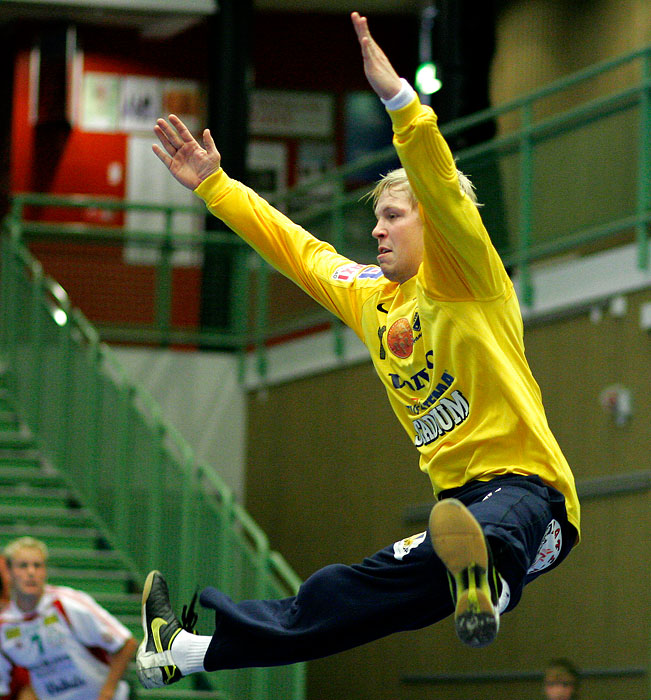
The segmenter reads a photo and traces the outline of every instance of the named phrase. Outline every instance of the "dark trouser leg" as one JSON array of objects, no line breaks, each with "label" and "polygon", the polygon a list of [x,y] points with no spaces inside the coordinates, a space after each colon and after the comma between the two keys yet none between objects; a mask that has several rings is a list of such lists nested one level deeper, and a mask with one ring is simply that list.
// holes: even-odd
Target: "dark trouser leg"
[{"label": "dark trouser leg", "polygon": [[207,670],[256,666],[283,665],[325,656],[366,643],[395,632],[425,627],[449,615],[453,610],[445,569],[433,551],[428,534],[419,545],[411,549],[401,560],[395,557],[393,545],[364,560],[361,564],[350,566],[339,564],[324,567],[306,580],[295,597],[278,600],[234,602],[219,591],[209,588],[202,592],[201,604],[216,610],[216,628],[204,663]]},{"label": "dark trouser leg", "polygon": [[[325,567],[306,580],[295,597],[277,600],[235,602],[214,588],[203,590],[201,604],[216,611],[216,628],[204,662],[207,670],[289,664],[330,655],[400,631],[422,628],[440,620],[453,612],[446,570],[434,552],[428,535],[399,559],[393,544],[353,567],[340,564]],[[458,497],[468,507],[481,525],[492,549],[497,570],[509,585],[511,592],[510,610],[518,603],[525,584],[561,561],[572,547],[576,533],[567,523],[562,495],[535,479],[509,476],[482,483],[476,482],[441,495]],[[562,530],[562,539],[558,551],[545,567],[532,571],[549,524],[558,521]]]}]

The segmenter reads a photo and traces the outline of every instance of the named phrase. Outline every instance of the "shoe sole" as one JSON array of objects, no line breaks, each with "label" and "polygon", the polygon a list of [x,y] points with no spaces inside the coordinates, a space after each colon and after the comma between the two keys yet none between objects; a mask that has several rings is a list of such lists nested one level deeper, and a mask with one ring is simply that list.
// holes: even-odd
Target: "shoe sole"
[{"label": "shoe sole", "polygon": [[156,570],[152,570],[148,575],[145,581],[141,601],[141,620],[144,633],[144,638],[142,644],[143,650],[146,649],[148,638],[148,628],[146,616],[146,603],[150,593],[155,574],[160,573]]},{"label": "shoe sole", "polygon": [[456,499],[445,499],[436,504],[432,510],[429,523],[432,542],[435,551],[450,573],[456,585],[457,597],[455,609],[455,626],[458,638],[465,644],[472,647],[482,647],[493,641],[499,628],[499,617],[491,600],[491,594],[487,576],[488,562],[488,551],[484,535],[480,525],[466,506]]}]

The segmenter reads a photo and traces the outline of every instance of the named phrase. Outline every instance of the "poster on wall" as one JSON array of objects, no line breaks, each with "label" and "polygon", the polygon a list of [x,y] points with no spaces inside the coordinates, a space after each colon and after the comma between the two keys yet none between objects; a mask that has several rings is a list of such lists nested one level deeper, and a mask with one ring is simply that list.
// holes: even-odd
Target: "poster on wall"
[{"label": "poster on wall", "polygon": [[120,90],[120,76],[112,74],[87,72],[84,76],[83,82],[80,127],[83,131],[111,133],[118,131],[119,125]]},{"label": "poster on wall", "polygon": [[83,77],[81,96],[80,127],[82,131],[108,133],[145,131],[150,133],[157,118],[173,113],[178,115],[194,133],[200,128],[204,120],[200,83],[192,80],[167,79],[93,72],[86,72]]},{"label": "poster on wall", "polygon": [[127,76],[121,80],[120,109],[120,131],[150,131],[157,118],[162,115],[162,80],[155,78]]},{"label": "poster on wall", "polygon": [[177,79],[173,80],[163,80],[162,85],[162,110],[158,116],[166,117],[170,114],[174,114],[181,118],[188,128],[195,134],[202,129],[205,119],[200,89],[200,85],[197,81]]}]

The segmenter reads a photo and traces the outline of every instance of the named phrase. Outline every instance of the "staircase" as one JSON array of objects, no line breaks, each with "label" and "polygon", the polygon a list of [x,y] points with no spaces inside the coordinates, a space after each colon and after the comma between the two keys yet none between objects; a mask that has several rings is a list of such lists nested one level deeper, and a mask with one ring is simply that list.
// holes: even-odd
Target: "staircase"
[{"label": "staircase", "polygon": [[[88,593],[101,605],[114,615],[139,639],[142,635],[140,623],[140,595],[137,581],[119,552],[112,550],[91,513],[79,503],[61,475],[47,463],[28,430],[19,423],[8,389],[0,377],[0,550],[12,539],[23,536],[32,536],[45,542],[49,550],[49,582],[81,589]],[[126,680],[133,681],[133,668]]]}]

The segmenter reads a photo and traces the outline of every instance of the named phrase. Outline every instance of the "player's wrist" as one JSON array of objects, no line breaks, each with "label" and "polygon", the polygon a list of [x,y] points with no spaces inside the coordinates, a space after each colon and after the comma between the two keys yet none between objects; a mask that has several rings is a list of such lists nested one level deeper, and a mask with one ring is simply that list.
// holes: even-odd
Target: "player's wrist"
[{"label": "player's wrist", "polygon": [[392,97],[387,99],[383,98],[380,98],[387,110],[394,111],[400,109],[410,103],[414,98],[416,94],[413,88],[406,79],[400,77],[401,85],[400,90]]}]

